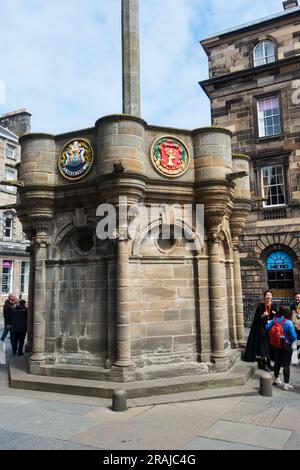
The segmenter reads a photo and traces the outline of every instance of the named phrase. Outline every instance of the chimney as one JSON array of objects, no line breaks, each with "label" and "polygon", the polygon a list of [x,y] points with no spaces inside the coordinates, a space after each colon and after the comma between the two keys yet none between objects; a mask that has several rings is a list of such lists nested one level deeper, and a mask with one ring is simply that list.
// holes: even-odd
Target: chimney
[{"label": "chimney", "polygon": [[284,11],[285,10],[287,10],[293,8],[298,7],[298,0],[287,0],[283,2]]},{"label": "chimney", "polygon": [[15,134],[19,137],[25,134],[30,133],[31,129],[31,114],[25,109],[21,109],[16,111],[8,113],[3,114],[0,118],[0,125],[5,128],[6,128]]}]

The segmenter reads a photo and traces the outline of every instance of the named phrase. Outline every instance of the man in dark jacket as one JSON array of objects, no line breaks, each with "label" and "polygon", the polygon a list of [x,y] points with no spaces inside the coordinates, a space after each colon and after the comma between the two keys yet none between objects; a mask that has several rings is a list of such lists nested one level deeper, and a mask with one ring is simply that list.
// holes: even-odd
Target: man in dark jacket
[{"label": "man in dark jacket", "polygon": [[253,362],[257,359],[258,360],[259,368],[268,372],[272,371],[270,360],[272,358],[273,352],[270,347],[268,335],[265,328],[269,320],[272,320],[277,313],[277,306],[272,301],[272,294],[269,290],[264,293],[264,298],[263,302],[259,304],[256,310],[254,318],[249,335],[243,359],[246,362]]},{"label": "man in dark jacket", "polygon": [[15,308],[16,301],[16,297],[14,294],[10,294],[4,305],[3,310],[4,324],[4,328],[0,341],[4,341],[9,332],[11,328],[12,319],[12,315]]},{"label": "man in dark jacket", "polygon": [[12,314],[12,323],[11,328],[13,340],[12,341],[13,354],[16,355],[18,350],[18,355],[21,356],[23,355],[23,348],[26,335],[27,331],[27,310],[26,306],[25,301],[21,300],[19,305],[17,305]]}]

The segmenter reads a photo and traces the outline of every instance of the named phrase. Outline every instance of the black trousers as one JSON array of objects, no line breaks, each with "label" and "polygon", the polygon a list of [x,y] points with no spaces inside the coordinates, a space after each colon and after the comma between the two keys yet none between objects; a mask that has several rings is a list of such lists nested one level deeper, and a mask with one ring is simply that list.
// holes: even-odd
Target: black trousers
[{"label": "black trousers", "polygon": [[290,367],[292,355],[292,348],[284,349],[274,348],[275,352],[275,361],[274,372],[275,378],[278,378],[279,374],[280,368],[283,367],[284,383],[288,384],[289,383],[290,375]]},{"label": "black trousers", "polygon": [[23,348],[26,335],[26,331],[25,333],[20,333],[14,332],[13,335],[12,341],[13,353],[16,354],[18,348],[18,353],[20,356],[23,352]]}]

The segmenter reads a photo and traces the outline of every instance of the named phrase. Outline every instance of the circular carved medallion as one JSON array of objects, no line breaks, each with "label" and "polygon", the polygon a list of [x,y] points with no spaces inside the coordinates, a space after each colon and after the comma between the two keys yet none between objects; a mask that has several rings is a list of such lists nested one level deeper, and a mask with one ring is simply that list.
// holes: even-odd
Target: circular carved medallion
[{"label": "circular carved medallion", "polygon": [[151,152],[151,156],[152,162],[155,168],[159,173],[169,177],[179,177],[183,175],[188,169],[190,164],[190,156],[187,148],[183,142],[176,138],[167,136],[159,139],[153,144]]},{"label": "circular carved medallion", "polygon": [[94,155],[93,150],[89,142],[83,139],[74,139],[65,145],[61,152],[58,164],[60,173],[67,179],[73,181],[81,179],[85,177],[91,169],[93,164],[94,159]]}]

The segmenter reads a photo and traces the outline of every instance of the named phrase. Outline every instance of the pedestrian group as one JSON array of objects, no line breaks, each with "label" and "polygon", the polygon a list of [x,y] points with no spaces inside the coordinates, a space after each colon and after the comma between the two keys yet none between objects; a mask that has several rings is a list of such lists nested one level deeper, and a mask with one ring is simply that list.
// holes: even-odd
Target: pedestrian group
[{"label": "pedestrian group", "polygon": [[10,294],[3,307],[4,327],[2,335],[0,341],[4,342],[9,332],[10,334],[10,338],[13,354],[21,356],[24,354],[23,351],[24,344],[27,331],[27,310],[26,301],[21,299],[19,302],[15,294]]},{"label": "pedestrian group", "polygon": [[[273,298],[272,292],[268,290],[264,294],[264,299],[257,307],[249,335],[244,355],[244,361],[249,362],[253,362],[257,360],[259,368],[268,372],[274,372],[274,385],[280,385],[286,391],[295,389],[290,383],[290,367],[292,359],[293,349],[293,343],[297,342],[297,355],[298,363],[300,363],[300,293],[294,293],[294,303],[289,307],[280,303],[279,307],[272,302]],[[279,375],[281,367],[283,370],[283,383]]]}]

